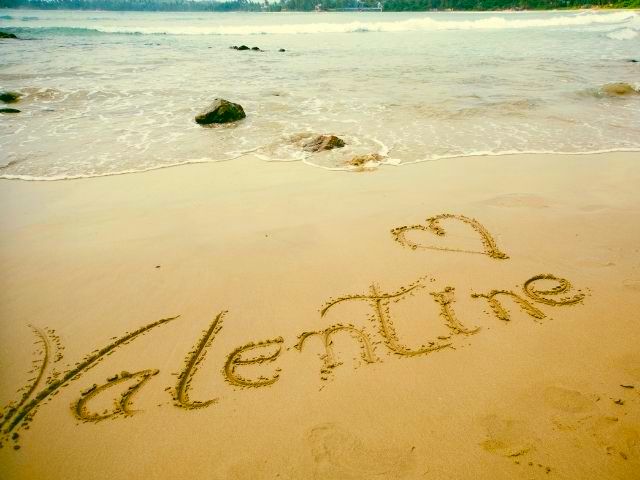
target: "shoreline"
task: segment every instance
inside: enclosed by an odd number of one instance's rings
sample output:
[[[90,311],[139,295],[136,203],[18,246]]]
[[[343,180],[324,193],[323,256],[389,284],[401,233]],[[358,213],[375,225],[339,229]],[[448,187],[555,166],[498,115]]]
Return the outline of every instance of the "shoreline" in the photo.
[[[572,157],[587,156],[595,156],[611,154],[617,154],[640,153],[640,149],[608,149],[584,152],[550,152],[537,151],[490,153],[471,153],[467,155],[446,156],[430,159],[417,160],[409,162],[399,163],[384,161],[365,164],[363,168],[346,165],[342,167],[324,167],[305,160],[267,160],[256,158],[252,152],[229,159],[211,160],[191,160],[176,164],[162,165],[141,170],[129,170],[102,174],[56,177],[35,177],[23,175],[14,175],[4,176],[0,174],[0,181],[43,182],[60,182],[82,180],[107,177],[143,174],[161,170],[205,164],[217,164],[248,159],[271,164],[300,163],[310,167],[333,172],[360,173],[373,172],[388,167],[405,167],[425,163],[465,159],[475,159],[479,161],[484,158],[499,157],[546,156]]]
[[[640,367],[638,313],[640,309],[640,165],[635,152],[593,155],[525,155],[460,158],[356,175],[335,175],[292,162],[271,164],[253,158],[72,182],[0,182],[1,294],[0,404],[20,398],[16,389],[32,378],[27,371],[33,360],[37,370],[44,349],[63,384],[36,406],[28,429],[12,430],[0,453],[0,464],[11,478],[174,478],[178,475],[211,479],[511,478],[633,478],[640,467]],[[29,324],[40,330],[44,341],[33,344]]]

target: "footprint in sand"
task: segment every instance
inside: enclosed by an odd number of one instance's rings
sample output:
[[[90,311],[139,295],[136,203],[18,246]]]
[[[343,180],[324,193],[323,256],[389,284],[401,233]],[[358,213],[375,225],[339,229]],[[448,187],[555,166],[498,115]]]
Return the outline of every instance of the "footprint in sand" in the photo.
[[[615,378],[607,392],[586,392],[559,385],[536,386],[521,395],[508,410],[516,410],[527,404],[526,412],[523,416],[510,418],[499,414],[482,417],[481,422],[486,431],[486,438],[478,444],[486,451],[501,456],[523,467],[537,467],[526,475],[544,475],[559,472],[566,467],[566,455],[586,455],[598,460],[609,474],[616,474],[605,478],[640,478],[632,474],[640,471],[640,389],[640,356],[634,353],[619,358],[615,363]],[[560,460],[558,471],[553,465],[553,460]]]
[[[554,413],[550,418],[551,422],[557,431],[564,432],[574,432],[580,429],[584,423],[589,421],[598,411],[595,399],[592,399],[578,391],[558,386],[550,386],[542,389],[542,395],[544,406],[551,408]]]
[[[314,465],[314,478],[323,480],[382,479],[408,479],[415,478],[415,463],[414,447],[408,445],[404,447],[400,446],[388,445],[382,448],[376,448],[365,444],[357,437],[338,425],[328,423],[318,425],[310,429],[306,435],[306,440],[310,446],[312,458]]]
[[[636,470],[640,473],[640,354],[630,353],[619,357],[614,361],[613,365],[619,373],[618,389],[610,394],[608,400],[616,404],[611,411],[613,415],[598,418],[591,427],[591,431],[601,447],[605,449],[607,454],[638,465]],[[615,401],[621,399],[620,403]]]
[[[625,408],[607,409],[608,404],[602,402],[602,410],[598,405],[595,400],[578,391],[558,386],[551,386],[544,389],[544,404],[562,413],[552,417],[552,421],[559,431],[581,431],[586,432],[599,448],[608,455],[613,455],[622,460],[640,460],[640,434],[638,422],[634,418],[633,412],[629,412]],[[626,404],[621,402],[620,406]]]
[[[521,457],[534,450],[534,441],[532,440],[527,427],[524,423],[513,419],[500,417],[498,415],[492,414],[481,418],[481,422],[486,430],[486,439],[480,443],[483,449],[489,452],[511,458]]]
[[[555,409],[566,413],[577,414],[582,414],[592,412],[596,409],[594,401],[578,391],[556,386],[549,386],[544,389],[543,393],[543,397],[545,404]]]
[[[640,461],[640,431],[623,420],[616,417],[599,417],[589,429],[599,445],[605,449],[607,455],[616,456],[623,460]]]

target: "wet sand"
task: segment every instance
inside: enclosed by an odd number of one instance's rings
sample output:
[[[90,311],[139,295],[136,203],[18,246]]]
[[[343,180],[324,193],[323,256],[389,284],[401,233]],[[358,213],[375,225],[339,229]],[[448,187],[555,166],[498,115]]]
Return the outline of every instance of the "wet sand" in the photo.
[[[0,399],[4,409],[0,468],[9,479],[166,478],[259,479],[390,479],[637,478],[640,464],[640,171],[637,152],[601,155],[472,157],[353,173],[324,171],[298,163],[268,163],[249,158],[226,163],[194,165],[139,174],[59,182],[0,181],[0,326]]]

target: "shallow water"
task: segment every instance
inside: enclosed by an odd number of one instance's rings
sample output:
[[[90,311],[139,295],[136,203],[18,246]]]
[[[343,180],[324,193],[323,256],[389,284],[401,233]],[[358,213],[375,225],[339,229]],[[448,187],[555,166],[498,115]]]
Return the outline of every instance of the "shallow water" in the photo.
[[[516,13],[158,13],[1,10],[0,28],[30,40],[0,42],[0,88],[25,93],[18,115],[0,115],[0,178],[61,179],[131,172],[194,162],[231,160],[250,153],[270,161],[302,161],[325,168],[343,168],[354,155],[378,153],[391,165],[466,155],[529,152],[583,153],[640,149],[640,95],[617,97],[602,94],[600,87],[609,82],[626,82],[640,88],[640,64],[627,61],[640,58],[640,15],[632,11]],[[237,124],[205,129],[192,121],[196,113],[218,96],[243,104],[248,118]],[[308,132],[337,134],[347,142],[346,148],[318,154],[303,151],[295,140]],[[265,52],[238,52],[227,47],[244,44],[261,47]]]

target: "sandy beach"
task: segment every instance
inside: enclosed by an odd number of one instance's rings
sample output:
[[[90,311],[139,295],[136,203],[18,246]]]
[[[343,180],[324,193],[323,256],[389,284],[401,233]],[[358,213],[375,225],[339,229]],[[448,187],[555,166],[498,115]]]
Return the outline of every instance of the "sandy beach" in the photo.
[[[0,391],[4,411],[0,460],[3,479],[178,478],[241,479],[538,479],[637,479],[640,468],[640,172],[637,152],[594,155],[527,155],[461,158],[353,173],[328,171],[298,163],[268,163],[250,157],[225,163],[192,165],[137,174],[55,182],[0,181],[1,308]]]

